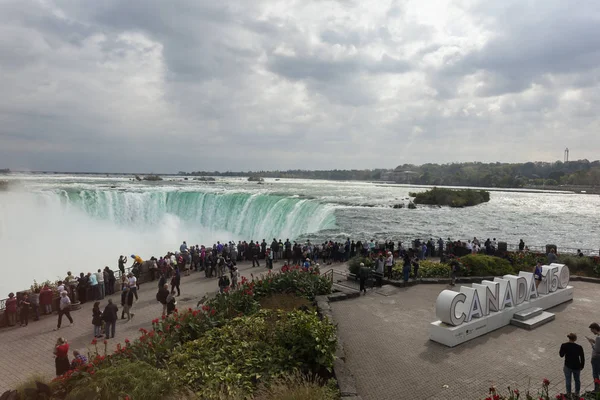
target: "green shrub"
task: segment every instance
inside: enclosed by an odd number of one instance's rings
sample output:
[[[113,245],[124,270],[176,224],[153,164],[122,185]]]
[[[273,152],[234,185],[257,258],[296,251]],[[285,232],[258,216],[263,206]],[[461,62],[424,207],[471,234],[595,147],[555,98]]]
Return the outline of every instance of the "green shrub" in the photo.
[[[508,260],[502,258],[480,254],[470,254],[459,259],[460,263],[462,264],[460,274],[464,276],[500,276],[514,273],[513,268]]]
[[[363,257],[358,256],[351,258],[348,262],[348,266],[349,272],[357,276],[360,268],[360,263],[364,263],[366,267],[372,268],[374,265],[373,261],[369,258],[367,257]]]
[[[595,268],[596,264],[592,258],[585,256],[581,257],[572,255],[558,255],[559,263],[564,264],[568,266],[571,274],[583,275],[588,276],[596,276],[598,275]]]
[[[81,379],[71,380],[71,384],[67,388],[65,400],[77,400],[81,399],[92,400],[104,400],[123,399],[127,397],[132,400],[152,400],[175,399],[179,398],[173,379],[166,371],[155,368],[143,362],[121,360],[110,367],[88,372],[81,372]]]
[[[323,368],[332,369],[336,345],[335,327],[327,321],[320,320],[316,314],[297,311],[289,313],[269,311],[261,311],[252,316],[236,318],[225,326],[208,331],[201,339],[189,342],[175,351],[168,362],[173,375],[177,377],[179,385],[188,386],[202,398],[218,398],[224,396],[249,396],[259,382],[268,382],[272,379],[297,370],[308,371],[317,371]]]
[[[337,400],[341,397],[335,381],[333,380],[326,383],[315,377],[296,373],[291,375],[282,377],[277,379],[268,385],[261,385],[256,392],[254,396],[254,400]]]
[[[451,268],[448,264],[440,263],[424,260],[419,263],[420,267],[418,273],[421,278],[447,278],[450,276],[450,272]]]

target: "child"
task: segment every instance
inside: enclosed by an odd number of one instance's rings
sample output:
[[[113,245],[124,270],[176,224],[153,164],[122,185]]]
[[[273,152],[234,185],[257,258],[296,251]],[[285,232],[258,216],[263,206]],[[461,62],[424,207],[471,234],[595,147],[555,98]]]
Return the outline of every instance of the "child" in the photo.
[[[167,304],[167,315],[170,315],[175,310],[177,302],[176,303],[175,296],[175,291],[176,290],[172,289],[166,300]]]
[[[25,293],[19,304],[20,308],[20,319],[21,325],[19,326],[23,327],[28,325],[28,321],[30,309],[30,306],[29,297],[27,293]]]
[[[92,315],[92,323],[94,327],[94,338],[98,338],[102,337],[101,331],[102,327],[102,313],[99,306],[100,306],[100,302],[96,301],[93,306]]]

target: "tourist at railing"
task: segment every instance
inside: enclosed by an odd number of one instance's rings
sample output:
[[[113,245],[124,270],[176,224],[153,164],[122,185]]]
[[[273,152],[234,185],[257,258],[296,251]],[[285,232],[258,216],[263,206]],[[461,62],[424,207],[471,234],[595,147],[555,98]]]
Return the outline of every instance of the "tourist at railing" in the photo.
[[[53,293],[52,289],[49,288],[48,285],[44,285],[40,292],[40,304],[43,309],[43,311],[44,315],[48,315],[52,314],[52,307]]]
[[[40,318],[40,288],[38,287],[39,288],[35,288],[34,292],[30,294],[30,300],[31,306],[34,312],[35,318],[34,316],[34,321],[38,321]]]
[[[24,293],[19,303],[20,315],[20,327],[24,327],[28,325],[29,316],[30,312],[30,304],[29,297],[28,293]]]
[[[14,293],[10,292],[8,296],[8,300],[6,300],[6,308],[5,312],[7,316],[8,325],[13,327],[16,323],[17,307],[18,305]]]

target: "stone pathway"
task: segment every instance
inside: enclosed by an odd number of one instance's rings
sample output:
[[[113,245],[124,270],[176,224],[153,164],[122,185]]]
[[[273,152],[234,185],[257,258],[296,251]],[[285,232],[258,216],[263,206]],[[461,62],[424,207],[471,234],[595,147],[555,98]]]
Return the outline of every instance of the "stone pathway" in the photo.
[[[53,349],[58,337],[65,337],[70,345],[70,359],[73,350],[78,349],[84,354],[94,346],[89,345],[93,337],[92,312],[93,302],[89,302],[82,305],[81,309],[71,313],[75,325],[69,326],[69,320],[63,317],[63,327],[58,331],[53,331],[57,323],[57,314],[43,317],[37,322],[30,321],[28,327],[18,327],[4,328],[0,330],[0,393],[13,388],[20,382],[35,374],[53,378],[55,373]],[[152,320],[160,316],[162,312],[162,305],[156,301],[156,296],[158,281],[141,284],[139,294],[139,301],[133,305],[132,310],[135,316],[131,321],[121,320],[117,322],[115,339],[110,339],[109,352],[113,351],[118,343],[124,344],[126,338],[132,340],[138,337],[140,328],[150,329]],[[193,272],[189,277],[182,276],[181,285],[181,297],[177,298],[179,309],[195,308],[198,301],[205,295],[214,295],[218,290],[217,278],[204,278],[204,272]],[[251,273],[255,276],[268,272],[262,261],[261,267],[253,268],[249,262],[237,263],[241,275],[251,279]],[[120,293],[111,296],[121,310]],[[274,266],[275,272],[282,264],[277,262]],[[101,302],[101,310],[107,304],[106,299]],[[99,345],[99,351],[103,351],[103,345]]]
[[[448,348],[429,340],[429,323],[436,320],[434,306],[436,298],[445,285],[422,284],[406,288],[391,288],[382,294],[372,291],[356,299],[330,303],[344,346],[347,366],[356,378],[358,394],[365,400],[428,399],[483,399],[492,385],[505,392],[508,385],[524,393],[530,383],[534,396],[545,377],[551,381],[551,395],[564,391],[563,361],[558,354],[561,343],[568,341],[566,336],[570,331],[577,334],[586,356],[586,365],[581,375],[583,388],[593,388],[590,362],[591,348],[584,337],[590,335],[588,327],[591,322],[600,321],[597,283],[571,282],[575,289],[575,301],[551,309],[556,315],[556,320],[531,331],[508,326],[454,348]]]

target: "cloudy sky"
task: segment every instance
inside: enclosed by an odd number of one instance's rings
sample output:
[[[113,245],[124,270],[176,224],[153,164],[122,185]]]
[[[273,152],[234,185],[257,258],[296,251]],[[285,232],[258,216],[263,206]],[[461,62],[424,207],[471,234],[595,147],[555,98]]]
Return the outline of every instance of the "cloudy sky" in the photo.
[[[600,1],[596,0],[245,0],[241,1],[175,0],[0,0],[0,167],[34,170],[164,172],[199,170],[320,169],[393,167],[403,163],[470,161],[553,161],[562,158],[564,148],[569,146],[572,158],[598,159],[600,141]]]

